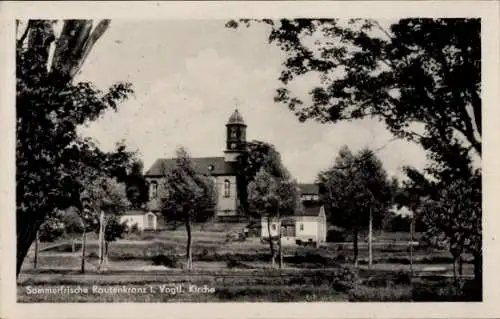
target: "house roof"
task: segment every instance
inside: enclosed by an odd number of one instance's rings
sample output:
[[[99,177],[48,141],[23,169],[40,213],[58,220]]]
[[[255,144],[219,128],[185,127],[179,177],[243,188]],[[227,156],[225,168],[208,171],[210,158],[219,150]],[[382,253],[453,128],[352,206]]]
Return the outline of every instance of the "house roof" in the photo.
[[[149,213],[149,211],[137,209],[132,209],[124,212],[123,215],[128,215],[126,216],[135,215],[144,215],[148,213]]]
[[[282,221],[284,221],[288,222],[296,217],[307,216],[316,217],[320,215],[322,207],[324,207],[321,205],[315,205],[317,206],[310,207],[306,207],[302,210],[297,211],[294,215],[290,216],[286,216],[286,215],[282,217]],[[263,219],[267,219],[266,215],[261,217]],[[273,217],[274,220],[277,217]]]
[[[191,158],[192,162],[199,174],[214,175],[234,175],[236,172],[235,164],[231,163],[225,162],[224,157],[199,157],[195,158]],[[176,165],[176,158],[162,158],[156,160],[153,164],[147,172],[146,170],[145,176],[162,176],[164,172],[174,168]]]
[[[314,194],[318,195],[319,193],[319,186],[316,184],[299,184],[300,193],[303,194]]]
[[[296,215],[297,216],[317,216],[320,214],[321,208],[322,206],[320,205],[316,205],[318,206],[304,207],[304,209],[297,212]]]

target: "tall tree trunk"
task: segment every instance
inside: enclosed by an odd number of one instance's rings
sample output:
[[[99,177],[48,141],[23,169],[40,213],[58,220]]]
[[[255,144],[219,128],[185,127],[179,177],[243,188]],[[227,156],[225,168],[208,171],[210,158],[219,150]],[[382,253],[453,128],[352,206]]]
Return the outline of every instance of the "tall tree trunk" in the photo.
[[[34,261],[34,269],[37,269],[38,263],[39,244],[39,231],[37,231],[36,234],[35,244]]]
[[[41,216],[45,217],[47,215],[42,213],[42,211],[38,212],[30,211],[20,211],[19,208],[16,212],[17,217],[16,220],[16,231],[17,235],[16,242],[17,249],[16,256],[16,277],[18,276],[21,270],[23,262],[32,244],[36,237],[36,233],[43,222],[43,219],[34,218]]]
[[[283,260],[282,243],[281,238],[282,240],[282,226],[280,212],[279,208],[277,209],[278,227],[278,246],[279,264],[279,269],[282,269],[283,267]]]
[[[185,222],[186,226],[187,236],[187,269],[190,270],[192,269],[192,240],[191,227],[191,223],[189,218],[186,218]]]
[[[273,269],[275,266],[275,256],[274,247],[271,234],[271,217],[269,216],[267,216],[267,225],[269,238],[269,242],[271,255],[271,262]]]
[[[104,243],[104,261],[103,263],[106,267],[108,263],[108,256],[109,246],[109,242],[105,240]]]
[[[85,273],[85,257],[86,239],[86,230],[84,230],[82,236],[82,247],[81,264],[81,273]]]
[[[452,265],[453,263],[453,279],[455,283],[457,280],[457,272],[456,268],[457,260],[457,256],[453,256]]]
[[[99,224],[99,269],[102,265],[104,260],[104,212],[102,209],[100,213]]]
[[[463,273],[463,257],[461,253],[458,259],[459,266],[458,271],[460,277],[462,277]]]
[[[353,247],[354,261],[354,265],[357,266],[358,264],[358,255],[359,251],[358,246],[358,230],[356,229],[354,229],[353,234]]]

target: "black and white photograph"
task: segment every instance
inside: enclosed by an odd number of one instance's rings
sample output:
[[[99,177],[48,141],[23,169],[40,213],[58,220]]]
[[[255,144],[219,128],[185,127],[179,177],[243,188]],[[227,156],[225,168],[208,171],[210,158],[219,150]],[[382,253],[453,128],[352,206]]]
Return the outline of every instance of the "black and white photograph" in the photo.
[[[484,21],[480,16],[348,17],[294,15],[247,17],[241,13],[227,18],[87,18],[63,16],[57,20],[15,16],[15,151],[15,212],[3,212],[15,215],[15,239],[8,244],[15,252],[16,303],[233,303],[484,302],[485,266],[484,214],[495,215],[496,211],[484,211],[483,145],[484,103]]]

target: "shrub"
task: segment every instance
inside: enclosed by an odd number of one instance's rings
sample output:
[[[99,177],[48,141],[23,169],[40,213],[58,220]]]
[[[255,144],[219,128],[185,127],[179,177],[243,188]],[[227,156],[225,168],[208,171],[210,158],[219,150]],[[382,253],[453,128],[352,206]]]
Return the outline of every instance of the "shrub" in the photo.
[[[414,301],[428,301],[432,302],[443,301],[482,301],[482,291],[473,280],[462,280],[455,282],[450,281],[430,282],[424,282],[413,286],[412,297]]]
[[[261,239],[261,243],[268,244],[269,244],[269,237],[262,237]],[[273,236],[271,237],[273,241],[277,241],[279,240],[279,236]]]
[[[39,240],[45,242],[52,242],[54,241],[63,235],[65,231],[64,226],[64,224],[54,217],[50,217],[40,226],[39,233]]]
[[[411,275],[408,271],[400,270],[394,276],[393,280],[394,284],[399,285],[410,285],[411,283]]]
[[[157,255],[152,258],[153,264],[156,265],[162,265],[166,267],[173,268],[178,268],[179,266],[178,258],[174,255],[167,256],[162,254],[161,255]]]
[[[328,242],[345,242],[346,240],[346,236],[344,232],[336,229],[331,229],[327,231],[326,240]]]
[[[134,223],[130,228],[129,232],[133,234],[140,234],[140,229],[139,231],[138,224],[136,223]]]
[[[347,291],[351,289],[355,286],[358,281],[358,274],[354,268],[346,267],[339,267],[337,271],[332,274],[331,283],[332,287],[337,291]]]
[[[150,240],[154,240],[158,237],[157,236],[156,234],[151,234],[150,232],[145,234],[144,234],[141,239],[144,240],[148,241]]]
[[[227,263],[227,268],[234,268],[247,269],[251,269],[252,267],[239,261],[232,259],[234,260],[229,260]]]
[[[348,260],[347,259],[344,255],[340,254],[338,255],[333,259],[338,263],[344,263]]]
[[[348,295],[349,301],[411,301],[411,289],[406,286],[382,287],[370,287],[361,285],[349,290]]]
[[[363,285],[370,287],[390,287],[404,285],[410,285],[411,282],[410,273],[401,269],[400,271],[396,272],[365,272],[365,277],[369,277],[363,281]]]
[[[450,256],[430,256],[432,257],[427,257],[423,258],[421,262],[423,263],[430,264],[443,264],[452,263],[453,261],[452,257]]]

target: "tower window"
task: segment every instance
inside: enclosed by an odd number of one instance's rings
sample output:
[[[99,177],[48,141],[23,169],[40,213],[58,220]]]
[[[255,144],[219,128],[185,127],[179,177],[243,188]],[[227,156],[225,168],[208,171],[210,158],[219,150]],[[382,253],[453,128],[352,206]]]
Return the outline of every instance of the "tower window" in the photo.
[[[156,181],[152,181],[150,184],[150,199],[154,199],[157,198],[158,185]]]
[[[224,182],[224,197],[230,197],[230,181],[226,179]]]

